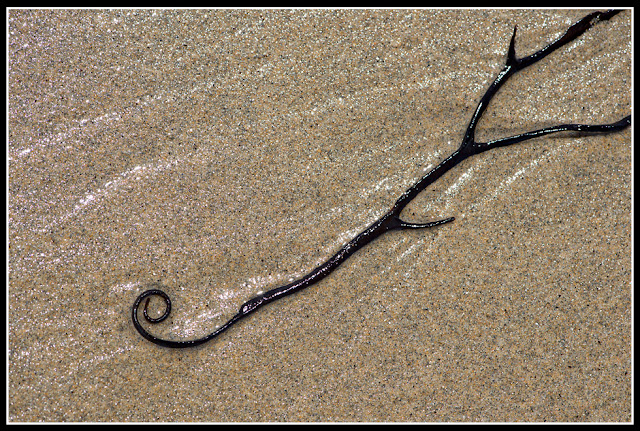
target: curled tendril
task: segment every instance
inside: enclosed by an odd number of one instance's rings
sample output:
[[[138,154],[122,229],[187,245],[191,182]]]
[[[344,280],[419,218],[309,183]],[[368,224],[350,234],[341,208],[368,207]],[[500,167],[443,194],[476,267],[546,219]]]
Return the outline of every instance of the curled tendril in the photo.
[[[155,336],[148,332],[141,324],[139,318],[139,310],[141,302],[146,299],[142,312],[143,316],[149,323],[156,324],[165,320],[169,315],[171,311],[171,301],[168,295],[163,291],[157,288],[153,288],[145,291],[138,296],[132,307],[132,320],[135,328],[143,337],[155,344],[166,347],[177,348],[193,347],[208,341],[225,330],[239,319],[246,314],[238,313],[226,323],[218,328],[212,333],[202,338],[193,340],[177,341],[162,339]],[[151,296],[158,296],[165,300],[165,308],[164,313],[159,317],[155,318],[148,316],[148,307]]]
[[[143,310],[143,314],[146,320],[151,323],[159,323],[165,320],[169,315],[171,311],[171,301],[169,297],[166,293],[161,290],[157,289],[151,289],[144,292],[139,298],[140,301],[146,297],[146,301]],[[165,301],[165,309],[164,314],[157,318],[153,318],[148,315],[148,307],[150,299],[153,295],[161,296]]]

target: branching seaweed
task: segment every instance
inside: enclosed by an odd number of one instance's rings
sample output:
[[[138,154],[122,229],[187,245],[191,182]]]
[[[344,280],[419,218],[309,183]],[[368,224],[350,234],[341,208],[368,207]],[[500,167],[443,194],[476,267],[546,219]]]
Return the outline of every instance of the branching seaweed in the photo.
[[[561,124],[486,142],[476,142],[475,137],[476,127],[491,100],[504,83],[517,72],[537,62],[566,44],[576,39],[597,23],[612,18],[620,10],[591,13],[572,25],[560,38],[531,55],[517,59],[515,49],[516,27],[509,44],[505,66],[480,99],[467,128],[460,147],[426,174],[405,192],[400,197],[389,211],[341,248],[335,255],[303,277],[286,285],[272,289],[245,302],[231,319],[211,333],[201,338],[191,340],[175,341],[158,338],[147,331],[139,321],[139,308],[144,300],[143,316],[150,323],[159,323],[169,316],[171,309],[171,302],[168,295],[160,289],[148,289],[138,296],[132,307],[132,320],[137,331],[146,339],[161,346],[175,348],[193,347],[207,342],[228,329],[240,320],[267,304],[313,285],[331,273],[355,252],[390,230],[421,229],[434,227],[455,221],[453,217],[426,223],[410,223],[399,218],[403,210],[418,194],[448,171],[467,158],[498,147],[503,147],[557,132],[574,131],[587,134],[617,132],[631,125],[631,115],[613,123],[596,125],[576,124]],[[158,296],[165,300],[165,310],[161,317],[151,318],[147,312],[149,301],[151,296]]]

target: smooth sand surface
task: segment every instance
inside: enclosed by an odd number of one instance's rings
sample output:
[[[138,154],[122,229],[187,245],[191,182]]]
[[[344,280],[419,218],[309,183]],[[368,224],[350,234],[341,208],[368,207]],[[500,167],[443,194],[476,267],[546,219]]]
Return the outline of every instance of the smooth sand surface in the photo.
[[[599,136],[556,135],[485,153],[464,162],[419,196],[404,212],[404,218],[418,222],[456,216],[456,222],[429,231],[391,232],[360,251],[320,284],[263,308],[210,343],[191,350],[171,350],[148,343],[131,326],[131,307],[138,294],[156,282],[174,299],[171,318],[149,330],[176,339],[202,336],[230,317],[244,300],[307,273],[387,210],[421,175],[457,148],[476,103],[502,67],[514,24],[518,26],[517,56],[528,55],[555,39],[588,10],[275,10],[176,10],[9,10],[8,15],[9,104],[8,421],[50,421],[368,421],[431,422],[456,421],[631,421],[631,130]],[[616,121],[631,113],[631,13],[627,10],[510,80],[494,99],[478,129],[480,141],[565,122],[598,124]]]

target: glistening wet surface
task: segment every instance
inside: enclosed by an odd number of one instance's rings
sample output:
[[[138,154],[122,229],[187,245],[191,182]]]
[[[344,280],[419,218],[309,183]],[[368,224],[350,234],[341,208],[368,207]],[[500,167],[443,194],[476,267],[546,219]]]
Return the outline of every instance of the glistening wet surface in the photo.
[[[198,337],[228,319],[246,299],[309,272],[389,208],[404,190],[457,147],[477,101],[502,67],[513,26],[518,24],[517,54],[528,55],[552,40],[589,11],[339,10],[256,11],[14,10],[9,11],[9,420],[20,421],[630,421],[631,131],[599,136],[557,135],[486,153],[464,162],[421,195],[404,211],[404,218],[419,222],[455,216],[456,222],[428,231],[388,233],[356,254],[320,284],[261,309],[211,343],[184,352],[160,348],[141,338],[131,324],[130,309],[136,296],[150,284],[161,284],[175,303],[170,320],[149,330],[176,339]],[[626,11],[514,78],[499,92],[479,126],[478,139],[489,139],[564,122],[607,123],[630,114],[630,13]],[[161,314],[160,300],[151,307]]]

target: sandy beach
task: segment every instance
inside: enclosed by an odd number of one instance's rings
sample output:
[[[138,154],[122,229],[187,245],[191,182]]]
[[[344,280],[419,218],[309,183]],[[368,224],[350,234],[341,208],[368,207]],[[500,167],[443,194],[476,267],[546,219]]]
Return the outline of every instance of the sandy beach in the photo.
[[[559,36],[589,10],[8,10],[8,280],[8,422],[631,422],[631,130],[601,135],[558,134],[491,151],[466,160],[417,197],[403,213],[407,220],[423,222],[454,216],[456,221],[431,230],[390,232],[358,252],[321,283],[265,307],[209,343],[193,349],[170,350],[142,339],[130,322],[134,298],[151,285],[162,286],[174,303],[170,318],[148,330],[171,340],[196,338],[214,330],[251,297],[308,273],[385,212],[408,187],[457,148],[478,101],[503,66],[513,28],[517,24],[517,56],[530,55]],[[631,13],[628,9],[511,79],[497,95],[479,125],[477,140],[486,140],[562,123],[608,124],[631,114]],[[152,313],[162,313],[160,301],[151,302]]]

